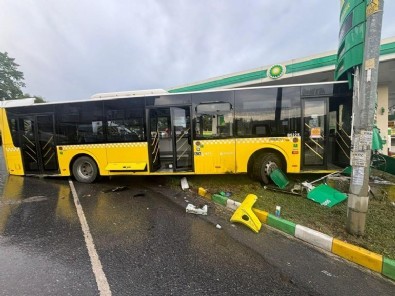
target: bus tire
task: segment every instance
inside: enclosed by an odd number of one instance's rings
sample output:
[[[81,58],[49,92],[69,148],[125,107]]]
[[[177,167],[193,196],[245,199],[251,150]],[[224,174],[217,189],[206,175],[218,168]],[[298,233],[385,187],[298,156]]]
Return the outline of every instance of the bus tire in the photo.
[[[98,173],[98,168],[96,163],[91,157],[85,156],[81,156],[75,160],[72,166],[72,170],[74,178],[79,182],[84,183],[90,183],[94,182],[97,178],[99,174]]]
[[[262,182],[265,184],[269,184],[270,180],[270,173],[277,168],[281,169],[285,168],[282,160],[280,156],[276,153],[270,153],[272,152],[268,153],[265,153],[259,156],[254,166],[254,173],[257,180]]]

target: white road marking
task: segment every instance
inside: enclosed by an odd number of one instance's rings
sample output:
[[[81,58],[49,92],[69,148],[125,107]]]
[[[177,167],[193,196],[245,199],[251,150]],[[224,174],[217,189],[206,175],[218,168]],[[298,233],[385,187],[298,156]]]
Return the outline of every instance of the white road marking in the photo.
[[[107,279],[103,271],[102,265],[99,258],[90,232],[88,224],[81,205],[76,191],[73,182],[69,180],[70,187],[73,195],[74,202],[80,222],[84,236],[86,244],[90,258],[91,263],[93,272],[95,276],[96,282],[101,296],[108,296],[112,295]]]

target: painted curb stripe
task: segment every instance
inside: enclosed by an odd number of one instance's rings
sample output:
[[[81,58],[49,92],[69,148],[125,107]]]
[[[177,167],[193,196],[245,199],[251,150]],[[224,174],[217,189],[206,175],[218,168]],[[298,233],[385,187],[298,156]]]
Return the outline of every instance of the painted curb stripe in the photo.
[[[395,280],[395,260],[394,260],[384,257],[383,264],[382,274],[389,278],[393,280]]]
[[[344,242],[320,232],[277,217],[264,211],[254,208],[251,209],[261,222],[295,237],[301,240],[328,251],[350,261],[380,273],[389,278],[395,281],[395,260],[390,259],[378,254],[357,246]],[[241,203],[227,198],[225,206],[235,211]],[[224,205],[222,198],[217,201],[213,198],[214,202]]]
[[[383,265],[383,256],[378,254],[342,241],[337,239],[333,239],[332,252],[333,253],[353,262],[377,272],[381,273]]]
[[[217,194],[213,194],[211,197],[212,201],[213,201],[218,204],[226,206],[227,204],[227,202],[228,198],[224,196]]]
[[[284,232],[289,234],[293,236],[295,235],[295,232],[296,224],[291,222],[277,217],[271,214],[268,214],[267,223],[268,225],[273,227]]]
[[[296,237],[315,246],[319,247],[327,251],[331,252],[332,247],[333,237],[331,237],[327,235],[309,228],[300,225],[296,225],[295,233],[295,237]]]
[[[255,208],[252,208],[252,210],[254,213],[258,218],[261,222],[267,224],[267,220],[269,213]]]
[[[230,209],[235,211],[241,204],[241,203],[228,198],[226,202],[226,207]]]

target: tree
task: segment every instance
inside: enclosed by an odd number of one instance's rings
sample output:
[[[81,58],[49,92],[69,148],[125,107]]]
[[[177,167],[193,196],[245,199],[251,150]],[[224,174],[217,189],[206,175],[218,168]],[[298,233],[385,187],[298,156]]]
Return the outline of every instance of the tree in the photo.
[[[23,87],[25,87],[25,83],[23,82],[24,78],[23,72],[17,70],[19,65],[15,63],[15,59],[8,56],[7,52],[4,53],[0,52],[0,100],[18,99],[23,97],[23,93],[21,89]]]

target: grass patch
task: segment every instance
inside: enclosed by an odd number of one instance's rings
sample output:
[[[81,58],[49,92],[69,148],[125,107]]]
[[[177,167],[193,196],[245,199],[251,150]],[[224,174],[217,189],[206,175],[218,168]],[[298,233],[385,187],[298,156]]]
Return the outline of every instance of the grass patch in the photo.
[[[247,194],[251,193],[257,195],[258,199],[254,207],[268,212],[274,214],[276,205],[281,206],[281,217],[292,222],[308,227],[352,244],[362,247],[395,260],[395,207],[389,199],[378,200],[370,199],[365,232],[364,236],[355,236],[347,233],[345,228],[346,222],[347,200],[331,208],[324,207],[308,199],[304,196],[299,196],[275,192],[264,189],[259,182],[252,181],[245,175],[210,175],[208,176],[187,176],[188,182],[192,190],[197,191],[200,186],[212,193],[216,193],[222,191],[227,191],[232,193],[230,198],[237,201],[243,201]],[[180,188],[180,177],[169,177],[167,181],[167,185]],[[297,178],[307,178],[305,180],[313,180],[320,177],[316,176],[310,178],[305,175],[294,175],[291,181],[298,181]]]

